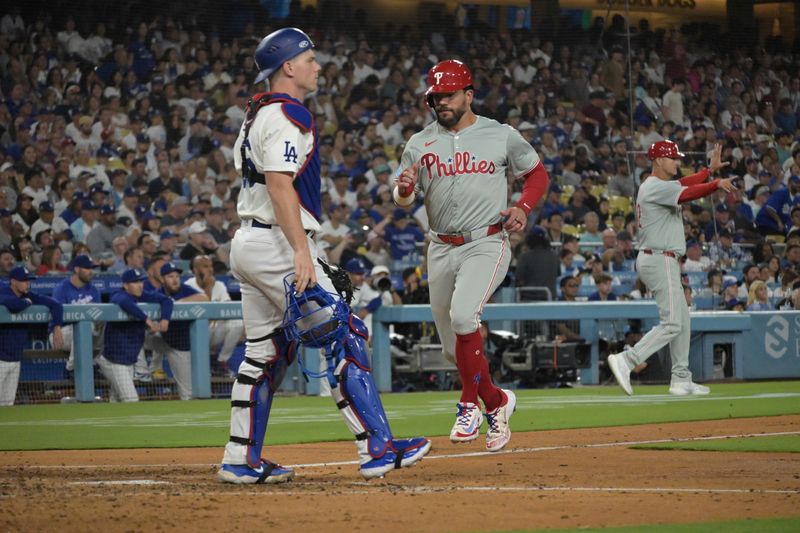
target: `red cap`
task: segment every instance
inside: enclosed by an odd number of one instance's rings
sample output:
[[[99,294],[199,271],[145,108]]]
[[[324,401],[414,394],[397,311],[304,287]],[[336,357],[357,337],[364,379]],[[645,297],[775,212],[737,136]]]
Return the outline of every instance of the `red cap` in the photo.
[[[446,60],[440,62],[429,70],[427,77],[427,81],[428,87],[426,91],[426,97],[436,93],[453,93],[457,91],[471,86],[473,81],[471,73],[469,69],[463,62],[456,60]]]
[[[679,151],[676,143],[668,140],[664,140],[653,143],[648,150],[648,157],[650,160],[654,160],[658,158],[667,158],[676,159],[684,157],[684,154]]]

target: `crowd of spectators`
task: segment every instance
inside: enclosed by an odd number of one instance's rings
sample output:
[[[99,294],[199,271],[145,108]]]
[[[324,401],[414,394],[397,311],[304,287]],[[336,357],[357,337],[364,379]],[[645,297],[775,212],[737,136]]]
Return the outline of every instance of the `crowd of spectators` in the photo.
[[[795,307],[785,275],[800,270],[800,77],[798,56],[787,52],[718,50],[694,27],[651,30],[644,20],[638,24],[630,53],[600,21],[588,29],[574,28],[555,42],[531,33],[462,28],[434,32],[421,39],[319,23],[304,27],[314,39],[321,68],[318,90],[307,103],[316,116],[323,178],[323,226],[317,238],[330,263],[355,266],[364,273],[383,266],[397,277],[396,288],[401,295],[404,281],[423,279],[427,221],[419,204],[403,210],[391,202],[391,180],[406,140],[434,119],[423,98],[426,71],[442,58],[462,58],[474,72],[475,112],[517,128],[535,146],[552,180],[548,193],[529,220],[535,239],[512,235],[516,253],[508,284],[528,284],[541,252],[533,242],[550,240],[556,278],[541,281],[557,298],[572,276],[597,289],[599,300],[615,296],[618,272],[632,271],[636,231],[631,199],[650,167],[644,153],[652,142],[671,138],[686,154],[684,174],[701,167],[715,142],[723,145],[724,172],[740,176],[739,191],[682,206],[688,244],[685,270],[735,276],[739,299],[765,306],[782,297]],[[239,225],[235,200],[242,181],[233,165],[232,151],[253,87],[255,44],[276,26],[247,23],[233,39],[170,16],[145,17],[134,23],[99,23],[90,28],[71,17],[25,19],[15,7],[0,19],[0,249],[0,269],[19,262],[41,275],[68,272],[71,257],[89,252],[109,273],[147,267],[155,253],[174,261],[208,255],[217,274],[228,272],[228,244]],[[752,264],[767,288],[755,287],[743,268]],[[520,192],[509,184],[509,201]]]

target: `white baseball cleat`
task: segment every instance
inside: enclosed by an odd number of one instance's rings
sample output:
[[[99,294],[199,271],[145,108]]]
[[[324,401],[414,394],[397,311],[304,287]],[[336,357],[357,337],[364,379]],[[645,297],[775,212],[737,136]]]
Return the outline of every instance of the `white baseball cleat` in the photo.
[[[509,424],[510,416],[516,411],[516,398],[514,393],[510,390],[502,389],[507,398],[506,404],[486,413],[486,417],[488,425],[488,429],[486,437],[486,447],[488,451],[493,452],[499,451],[504,448],[510,440],[511,434]]]
[[[630,374],[632,370],[632,366],[628,362],[623,352],[615,354],[610,354],[607,359],[607,363],[613,374],[617,382],[627,395],[633,395],[633,392],[630,379]]]
[[[479,435],[483,417],[479,405],[467,402],[463,403],[457,403],[458,410],[456,420],[450,434],[450,440],[455,443],[462,442],[469,442],[475,440]]]
[[[708,395],[710,392],[710,388],[690,381],[691,382],[686,382],[672,383],[669,389],[669,393],[676,396],[699,395]]]

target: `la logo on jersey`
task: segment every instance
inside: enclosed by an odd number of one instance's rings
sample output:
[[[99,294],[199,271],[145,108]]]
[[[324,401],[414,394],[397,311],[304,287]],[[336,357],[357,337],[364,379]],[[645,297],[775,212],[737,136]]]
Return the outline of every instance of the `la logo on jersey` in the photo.
[[[286,162],[290,162],[297,163],[297,152],[295,146],[291,145],[290,141],[285,141],[285,151],[283,155]]]
[[[479,160],[468,151],[464,151],[455,153],[453,158],[443,162],[438,154],[432,153],[427,153],[422,156],[420,160],[421,165],[425,167],[431,179],[436,175],[441,176],[454,176],[458,174],[486,174],[491,175],[495,173],[496,167],[494,161]]]

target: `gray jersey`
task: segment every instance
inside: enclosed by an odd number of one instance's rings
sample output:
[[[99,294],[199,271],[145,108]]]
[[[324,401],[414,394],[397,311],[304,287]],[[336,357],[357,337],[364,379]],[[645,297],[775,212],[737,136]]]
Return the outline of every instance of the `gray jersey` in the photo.
[[[677,181],[663,180],[651,175],[640,186],[636,202],[637,236],[639,249],[650,249],[660,251],[670,251],[683,256],[686,252],[682,212],[678,199],[684,187]]]
[[[474,124],[458,132],[450,132],[435,121],[411,138],[405,149],[396,176],[415,163],[419,163],[417,188],[423,192],[431,230],[437,233],[456,233],[470,231],[497,223],[500,219],[500,211],[507,208],[507,186],[506,169],[515,177],[521,177],[531,171],[540,161],[537,153],[516,129],[479,115]]]

